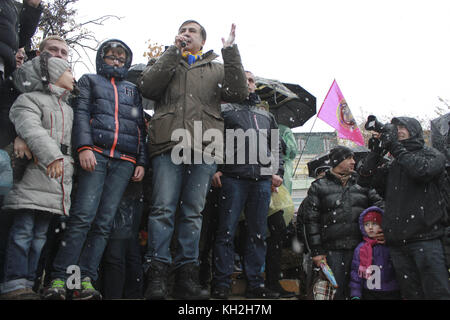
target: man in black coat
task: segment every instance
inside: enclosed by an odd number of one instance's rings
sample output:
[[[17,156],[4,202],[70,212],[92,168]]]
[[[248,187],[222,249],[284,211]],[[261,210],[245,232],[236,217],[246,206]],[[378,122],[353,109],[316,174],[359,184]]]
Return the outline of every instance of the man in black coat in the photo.
[[[16,68],[16,63],[15,56],[18,49],[28,45],[37,28],[42,11],[41,0],[24,0],[22,8],[17,1],[9,0],[0,1],[0,82],[8,78]]]
[[[335,299],[341,300],[349,297],[348,287],[353,251],[362,239],[358,220],[361,213],[367,208],[371,206],[383,207],[383,199],[372,189],[362,187],[357,184],[357,176],[354,170],[355,163],[352,150],[343,146],[338,146],[330,151],[330,164],[332,168],[326,171],[324,176],[314,181],[309,189],[304,208],[304,221],[306,237],[310,248],[313,261],[318,267],[321,261],[327,262],[334,274],[339,287],[336,292]]]
[[[445,156],[435,149],[424,145],[423,133],[421,125],[416,119],[405,117],[392,118],[391,124],[385,125],[380,137],[382,149],[390,152],[394,159],[389,165],[378,167],[377,156],[370,152],[360,170],[361,177],[359,184],[385,189],[385,213],[382,225],[386,242],[390,249],[391,256],[395,267],[403,298],[410,299],[450,299],[448,273],[446,267],[441,238],[444,233],[443,219],[445,212],[442,196],[439,189],[439,178],[443,175],[445,168]]]

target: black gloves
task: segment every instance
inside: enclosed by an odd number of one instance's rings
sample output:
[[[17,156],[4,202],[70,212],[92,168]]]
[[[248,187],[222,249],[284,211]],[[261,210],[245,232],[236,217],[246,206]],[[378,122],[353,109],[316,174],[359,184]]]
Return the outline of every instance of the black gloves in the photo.
[[[371,151],[373,152],[368,153],[366,157],[361,161],[359,162],[356,170],[361,176],[365,177],[372,176],[380,165],[382,163],[383,157],[381,153],[375,152]]]
[[[383,149],[388,151],[392,151],[391,150],[392,145],[398,141],[398,132],[397,127],[393,124],[386,124],[380,137],[382,150]]]
[[[372,152],[382,155],[386,153],[386,152],[382,147],[381,139],[373,137],[369,139],[368,144],[368,149]]]

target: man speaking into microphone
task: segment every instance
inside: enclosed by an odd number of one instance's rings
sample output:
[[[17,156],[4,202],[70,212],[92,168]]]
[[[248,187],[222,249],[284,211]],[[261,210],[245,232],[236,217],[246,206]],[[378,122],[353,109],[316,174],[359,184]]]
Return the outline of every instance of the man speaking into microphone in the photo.
[[[248,94],[246,77],[237,46],[234,44],[236,27],[233,23],[228,40],[222,38],[223,46],[222,53],[224,64],[214,61],[219,56],[211,50],[203,54],[203,48],[206,41],[206,32],[204,27],[194,20],[187,20],[180,26],[174,42],[156,62],[144,69],[139,82],[141,91],[144,97],[155,101],[155,113],[149,125],[149,152],[153,169],[153,182],[152,205],[148,220],[148,248],[145,256],[144,267],[147,277],[146,299],[167,299],[167,281],[168,271],[171,264],[176,273],[173,297],[179,299],[208,299],[202,294],[198,281],[198,265],[199,241],[202,222],[201,214],[212,177],[216,171],[217,164],[205,163],[203,157],[194,156],[194,163],[191,156],[185,156],[203,154],[204,149],[211,141],[203,141],[203,133],[210,129],[215,129],[223,133],[224,126],[220,106],[221,102],[237,103],[244,100]],[[182,150],[185,157],[181,164],[175,163],[172,158],[172,150],[180,142],[172,140],[172,132],[185,129],[187,139],[186,148]],[[199,143],[194,143],[189,137],[199,138],[198,132],[194,133],[194,123],[197,127],[200,122],[202,130]],[[170,245],[173,233],[177,247],[173,260],[170,251]]]

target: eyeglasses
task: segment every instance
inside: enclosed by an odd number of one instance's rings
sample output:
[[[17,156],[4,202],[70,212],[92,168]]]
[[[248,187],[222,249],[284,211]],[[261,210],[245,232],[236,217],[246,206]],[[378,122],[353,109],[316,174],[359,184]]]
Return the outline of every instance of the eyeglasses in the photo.
[[[123,64],[127,61],[126,60],[125,58],[120,58],[113,56],[106,56],[103,58],[108,59],[114,61],[118,61],[119,63]]]

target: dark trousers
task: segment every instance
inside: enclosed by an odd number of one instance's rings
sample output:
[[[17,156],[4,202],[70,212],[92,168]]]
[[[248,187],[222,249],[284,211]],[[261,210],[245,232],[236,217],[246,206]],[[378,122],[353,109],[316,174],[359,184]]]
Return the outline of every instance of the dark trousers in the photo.
[[[336,250],[332,251],[328,251],[326,258],[328,264],[333,272],[337,282],[338,286],[334,299],[335,300],[344,300],[349,299],[350,292],[349,287],[351,267],[353,256],[353,250]]]
[[[101,265],[102,271],[102,291],[104,299],[142,299],[143,295],[143,281],[142,258],[140,250],[139,241],[138,237],[133,236],[133,238],[125,239],[110,239],[106,248]]]
[[[283,241],[286,235],[287,231],[286,225],[283,216],[283,211],[279,211],[268,217],[267,221],[269,229],[270,234],[266,241],[267,244],[266,261],[265,269],[266,273],[266,283],[269,287],[276,284],[281,278],[281,265],[283,245]]]
[[[450,300],[449,281],[449,274],[446,265],[442,243],[440,239],[415,242],[400,246],[389,246],[391,256],[396,273],[402,297],[409,300],[420,299],[418,300],[426,299],[439,300],[437,299]]]
[[[13,221],[13,215],[4,212],[0,209],[0,283],[4,283],[4,270],[6,251],[10,229]],[[0,208],[1,208],[3,201],[3,196],[0,196]]]
[[[242,211],[244,210],[247,223],[247,229],[245,242],[244,259],[244,267],[249,289],[255,288],[264,284],[262,273],[266,253],[265,240],[267,225],[267,213],[269,208],[271,191],[271,180],[252,180],[238,179],[222,176],[222,183],[219,222],[214,249],[214,267],[213,278],[214,286],[231,287],[231,276],[233,272],[234,250],[234,237]]]
[[[64,229],[62,223],[65,219],[65,217],[53,215],[47,233],[47,239],[42,251],[37,270],[36,274],[38,278],[38,282],[42,281],[44,286],[45,287],[49,285],[51,281],[50,276],[52,269],[52,264],[63,236]],[[36,291],[39,289],[40,283],[36,283]],[[44,279],[41,278],[45,275]]]
[[[199,279],[202,287],[206,287],[210,285],[212,264],[213,259],[212,255],[215,239],[215,235],[218,225],[220,188],[211,188],[207,195],[205,207],[202,213],[203,218],[199,246],[199,258],[200,270]]]

